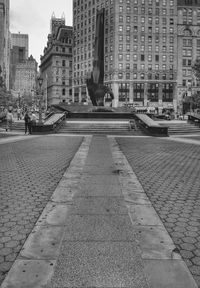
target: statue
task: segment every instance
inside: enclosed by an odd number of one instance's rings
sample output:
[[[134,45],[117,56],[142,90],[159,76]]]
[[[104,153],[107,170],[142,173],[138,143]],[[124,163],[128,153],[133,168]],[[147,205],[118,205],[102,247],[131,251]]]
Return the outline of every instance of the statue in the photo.
[[[112,100],[114,99],[114,95],[111,89],[107,86],[101,83],[95,83],[93,79],[93,75],[92,74],[90,79],[89,77],[86,81],[88,92],[89,95],[93,106],[104,106],[104,100],[105,94],[109,94]]]
[[[103,84],[104,74],[104,20],[105,8],[103,8],[99,11],[97,11],[96,24],[96,33],[94,47],[94,52],[93,71],[92,71],[90,76],[87,78],[86,83],[88,91],[93,106],[104,106],[104,100],[105,94],[109,94],[112,100],[114,99],[114,95],[111,89],[105,85]]]

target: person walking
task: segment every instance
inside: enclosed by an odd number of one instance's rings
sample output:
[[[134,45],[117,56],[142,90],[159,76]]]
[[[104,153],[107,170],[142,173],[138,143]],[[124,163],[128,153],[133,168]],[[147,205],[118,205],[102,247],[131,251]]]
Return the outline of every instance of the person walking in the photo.
[[[7,123],[6,130],[7,132],[9,128],[10,131],[12,131],[13,117],[12,111],[10,110],[8,110],[6,117]]]
[[[20,120],[21,120],[21,109],[19,107],[17,110],[17,119]]]
[[[32,112],[30,111],[28,114],[30,118],[29,123],[28,121],[28,126],[29,134],[32,134],[32,128],[33,124],[32,120],[33,120],[32,116]]]
[[[31,118],[32,126],[36,126],[37,117],[36,116],[33,110],[32,113]]]
[[[31,119],[29,115],[28,111],[26,111],[24,116],[25,126],[25,135],[28,131],[30,133],[28,134],[32,134],[30,132],[30,125]]]

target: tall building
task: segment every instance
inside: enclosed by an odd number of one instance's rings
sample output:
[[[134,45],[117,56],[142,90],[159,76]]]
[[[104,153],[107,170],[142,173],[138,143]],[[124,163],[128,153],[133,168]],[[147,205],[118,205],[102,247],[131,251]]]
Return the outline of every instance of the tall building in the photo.
[[[43,55],[41,57],[40,71],[43,79],[43,88],[45,96],[47,100],[47,107],[53,104],[57,104],[61,102],[70,102],[72,97],[72,92],[71,88],[72,84],[72,52],[73,34],[73,30],[71,26],[65,26],[65,20],[64,15],[60,18],[56,18],[53,13],[51,20],[51,30],[48,36],[47,46],[45,47]]]
[[[15,80],[13,84],[13,90],[17,92],[17,96],[22,100],[30,105],[35,100],[34,97],[34,92],[36,89],[37,68],[37,63],[31,54],[31,56],[27,58],[29,59],[25,59],[21,61],[16,64],[15,73]]]
[[[178,89],[178,107],[181,112],[184,107],[183,107],[185,96],[189,96],[196,91],[200,90],[200,84],[195,78],[192,72],[192,65],[196,59],[200,57],[200,0],[178,0],[177,6],[178,12],[178,59],[178,71],[179,71],[177,79]]]
[[[5,84],[7,90],[9,90],[9,62],[10,42],[9,23],[9,17],[10,1],[8,0],[0,0],[0,64],[2,71],[2,75],[4,80],[4,84]]]
[[[15,91],[15,86],[16,68],[18,64],[24,62],[28,59],[29,47],[28,48],[29,41],[28,34],[14,33],[12,33],[11,36],[11,40],[10,59],[10,86],[13,92],[14,93],[15,93],[14,90],[17,94],[19,91]]]
[[[117,1],[111,0],[88,1],[78,0],[73,1],[74,36],[73,81],[73,95],[75,101],[80,101],[85,95],[85,78],[88,72],[92,71],[93,55],[93,45],[95,37],[96,21],[97,10],[105,7],[104,35],[104,53],[105,57],[104,70],[104,82],[112,88],[115,98],[113,102],[113,106],[121,106],[125,103],[134,103],[138,105],[151,106],[155,107],[159,110],[172,108],[177,109],[177,44],[177,11],[176,0],[121,0]]]
[[[11,49],[14,49],[12,48],[17,47],[18,49],[18,56],[16,56],[20,59],[26,59],[28,58],[29,48],[29,39],[28,34],[21,34],[20,32],[18,33],[12,33],[11,36]]]

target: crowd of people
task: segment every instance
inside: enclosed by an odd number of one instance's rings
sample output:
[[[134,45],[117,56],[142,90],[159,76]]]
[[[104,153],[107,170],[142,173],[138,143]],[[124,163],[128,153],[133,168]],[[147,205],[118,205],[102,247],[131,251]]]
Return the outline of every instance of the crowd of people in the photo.
[[[32,134],[33,128],[35,125],[36,127],[37,117],[34,111],[27,109],[23,110],[19,108],[17,108],[16,113],[17,114],[16,117],[18,121],[20,120],[24,120],[25,124],[25,134]],[[6,121],[6,126],[5,130],[8,131],[12,131],[12,127],[14,122],[14,114],[13,109],[8,107],[8,109],[4,109],[3,112],[4,117]]]

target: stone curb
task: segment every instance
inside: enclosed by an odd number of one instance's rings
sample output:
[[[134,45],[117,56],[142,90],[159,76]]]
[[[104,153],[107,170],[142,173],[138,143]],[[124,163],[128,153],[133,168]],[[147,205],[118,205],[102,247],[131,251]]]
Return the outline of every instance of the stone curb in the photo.
[[[44,209],[35,226],[25,242],[19,255],[13,264],[10,270],[0,288],[25,288],[29,287],[36,288],[44,287],[52,277],[59,253],[64,231],[65,220],[74,195],[79,189],[78,185],[84,164],[88,154],[90,144],[92,137],[85,137],[82,143],[58,185],[51,198]]]
[[[190,288],[198,288],[196,283],[189,270],[176,248],[173,242],[147,196],[143,188],[132,169],[123,153],[121,151],[116,141],[113,137],[108,137],[110,144],[114,162],[119,176],[119,180],[129,215],[135,231],[137,231],[137,241],[140,249],[144,267],[145,274],[150,286],[154,288],[181,288],[185,287]]]

